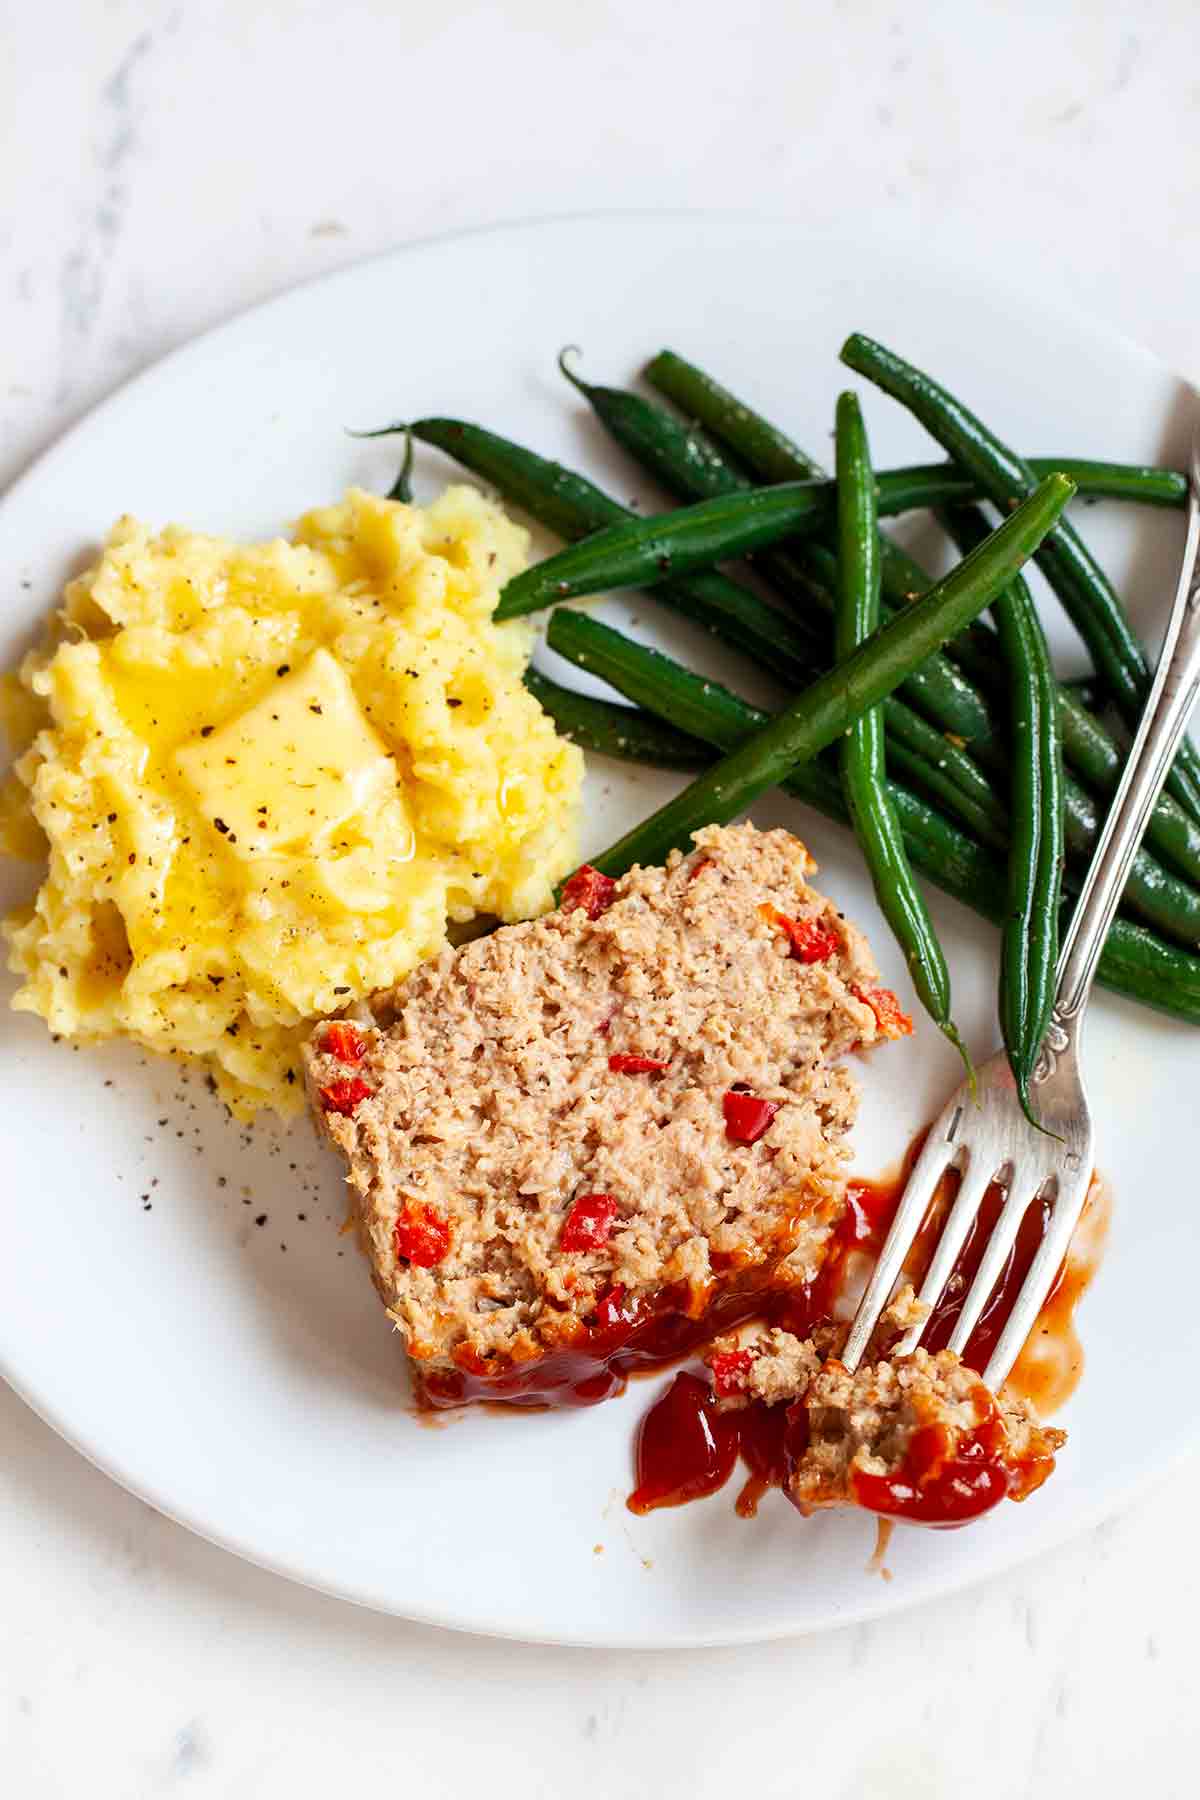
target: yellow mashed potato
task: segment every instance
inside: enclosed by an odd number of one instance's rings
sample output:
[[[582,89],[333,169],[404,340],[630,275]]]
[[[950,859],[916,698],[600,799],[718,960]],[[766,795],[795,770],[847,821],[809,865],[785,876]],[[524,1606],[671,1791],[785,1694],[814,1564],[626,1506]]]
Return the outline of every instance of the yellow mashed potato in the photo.
[[[172,527],[156,536],[129,516],[117,523],[98,563],[68,586],[51,641],[24,661],[7,710],[27,741],[3,806],[8,847],[48,855],[48,873],[30,909],[6,922],[12,968],[25,979],[13,1004],[42,1016],[52,1031],[88,1041],[123,1035],[153,1050],[206,1062],[235,1113],[300,1108],[297,1048],[311,1021],[395,982],[446,942],[447,926],[485,912],[509,920],[538,914],[575,860],[573,833],[583,762],[521,685],[533,638],[524,624],[490,620],[502,584],[525,564],[527,535],[473,489],[454,486],[426,509],[357,492],[300,520],[291,540],[243,546]]]

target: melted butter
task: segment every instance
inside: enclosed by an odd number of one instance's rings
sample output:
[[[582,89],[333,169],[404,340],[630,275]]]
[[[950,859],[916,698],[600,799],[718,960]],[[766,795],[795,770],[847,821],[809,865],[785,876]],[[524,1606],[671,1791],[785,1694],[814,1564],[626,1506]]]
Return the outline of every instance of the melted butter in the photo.
[[[362,714],[345,671],[327,650],[317,650],[300,669],[276,681],[257,704],[174,752],[173,765],[194,803],[240,858],[268,855],[293,842],[323,838],[355,816],[370,815],[396,788],[396,767],[384,744]]]

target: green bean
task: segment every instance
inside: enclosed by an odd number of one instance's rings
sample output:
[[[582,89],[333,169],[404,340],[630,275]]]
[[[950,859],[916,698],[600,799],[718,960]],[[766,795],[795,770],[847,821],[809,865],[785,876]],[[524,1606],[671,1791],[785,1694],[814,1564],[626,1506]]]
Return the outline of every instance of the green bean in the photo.
[[[685,501],[698,501],[753,489],[749,477],[696,428],[682,423],[665,409],[628,390],[588,382],[566,365],[564,351],[559,359],[559,369],[588,403],[615,440],[632,455],[639,465],[661,481],[675,498]],[[788,547],[777,547],[760,551],[754,560],[757,570],[788,599],[794,600],[802,589],[802,577]],[[833,495],[828,496],[832,517]]]
[[[1060,686],[1059,699],[1064,753],[1071,766],[1101,799],[1114,795],[1127,759],[1106,729],[1076,697]],[[1173,869],[1193,882],[1200,879],[1200,828],[1172,796],[1160,793],[1147,828],[1146,841]]]
[[[813,484],[796,484],[729,494],[692,506],[610,527],[522,572],[507,583],[494,616],[498,621],[540,610],[562,601],[626,587],[650,587],[752,552],[806,529],[814,529],[829,513],[831,495]]]
[[[1057,693],[1046,641],[1025,581],[1018,575],[991,606],[1008,675],[1011,746],[1010,844],[1007,865],[1007,909],[1002,934],[999,999],[1001,1029],[1020,1103],[1031,1123],[1038,1124],[1030,1105],[1029,1084],[1049,1022],[1054,1000],[1064,845],[1062,762]],[[986,536],[986,522],[974,508],[954,508],[944,515],[961,550],[970,550]]]
[[[678,498],[697,501],[747,490],[747,479],[714,446],[702,440],[663,409],[635,394],[585,383],[571,371],[564,371],[619,441]],[[982,759],[999,765],[1002,754],[987,706],[951,662],[939,655],[911,674],[902,688],[905,699]],[[775,551],[756,557],[756,569],[792,603],[816,598],[831,614],[833,581],[827,577],[835,564],[815,539],[798,553]],[[930,583],[902,552],[882,538],[884,588],[891,593],[901,586],[907,604],[915,577],[923,593]],[[760,661],[759,647],[744,638],[740,646]],[[836,485],[824,484],[835,504],[830,523],[836,522]],[[825,586],[814,585],[813,570],[825,571]],[[784,677],[796,679],[794,666]]]
[[[1035,478],[1028,464],[1005,445],[944,388],[880,344],[860,334],[853,334],[842,347],[842,361],[902,402],[975,479],[993,502],[1006,508],[1029,492]],[[1042,545],[1037,559],[1090,653],[1094,666],[1131,726],[1139,719],[1151,679],[1150,667],[1116,593],[1072,526],[1064,520]],[[1183,740],[1168,780],[1174,795],[1200,821],[1200,756],[1188,739]]]
[[[1143,847],[1136,853],[1123,893],[1123,906],[1154,930],[1192,949],[1200,949],[1200,892],[1168,871]],[[1064,781],[1064,827],[1066,848],[1072,861],[1086,867],[1099,839],[1104,816],[1091,795],[1068,775]]]
[[[700,369],[672,351],[663,350],[646,366],[645,377],[655,389],[676,403],[686,415],[727,446],[760,479],[774,482],[821,478],[823,471],[788,437]],[[1187,503],[1188,485],[1186,475],[1169,468],[1065,457],[1028,459],[1028,466],[1039,480],[1059,469],[1074,481],[1081,497],[1107,497],[1158,506],[1181,507]],[[880,516],[982,499],[986,494],[972,477],[952,461],[884,471],[878,475]]]
[[[585,750],[663,768],[691,771],[707,767],[712,758],[704,744],[680,732],[656,716],[639,709],[588,696],[566,688],[532,667],[525,673],[525,686],[555,723],[558,732]]]
[[[912,672],[900,691],[907,701],[946,735],[949,742],[968,749],[971,756],[991,770],[1007,767],[1007,751],[987,701],[944,654],[940,653]],[[809,597],[832,615],[837,582],[837,559],[825,545],[814,541],[806,547],[805,558]],[[885,607],[881,610],[885,621],[897,616],[896,608]],[[931,584],[925,579],[919,592],[928,592]],[[913,597],[911,593],[905,596],[905,607]],[[885,584],[887,579],[885,563],[882,573]]]
[[[962,1056],[972,1086],[975,1072],[965,1045],[952,1020],[949,971],[928,910],[908,864],[901,830],[887,792],[883,708],[878,706],[860,715],[840,740],[840,762],[843,790],[857,839],[870,872],[878,905],[905,957],[914,987],[925,1010]],[[856,395],[846,391],[838,398],[836,418],[836,462],[838,502],[839,582],[834,630],[834,649],[836,662],[843,663],[877,631],[880,621],[880,543],[869,447]]]
[[[1001,847],[1007,844],[1007,812],[988,775],[969,753],[951,741],[896,695],[883,702],[887,740],[888,764],[899,754],[918,759],[924,770],[920,780],[930,796],[970,825],[971,830],[985,842]]]
[[[1006,851],[1008,842],[1007,812],[994,794],[982,803],[976,794],[965,791],[947,778],[936,763],[897,739],[889,729],[887,744],[887,767],[890,775],[894,775],[935,806],[949,819],[962,827],[979,842],[999,851]]]
[[[1094,677],[1067,679],[1056,684],[1063,759],[1101,798],[1114,794],[1124,767],[1124,757],[1108,731],[1093,714],[1087,702],[1095,697]],[[1200,828],[1170,795],[1160,794],[1147,827],[1146,842],[1187,882],[1200,881]],[[1144,885],[1138,882],[1136,868],[1130,879],[1129,903],[1146,918],[1162,923],[1164,903],[1173,906],[1178,896],[1177,919],[1170,933],[1192,943],[1190,889],[1183,883],[1176,884],[1148,858]],[[947,646],[948,654],[990,694],[996,690],[1002,670],[999,642],[992,628],[979,619]],[[828,582],[833,560],[814,543],[805,552],[814,574],[819,571]],[[1089,796],[1068,786],[1068,797],[1075,792],[1077,816],[1093,805]],[[930,583],[915,566],[913,593],[923,591]],[[989,767],[997,766],[989,745],[981,753]],[[825,555],[827,567],[820,569],[818,558]],[[938,509],[945,523],[948,509]],[[1077,830],[1075,848],[1083,842]],[[1067,820],[1071,824],[1071,807],[1068,803]]]
[[[735,749],[765,726],[770,716],[729,691],[586,616],[560,609],[551,618],[547,641],[571,661],[606,680],[637,705],[659,714],[684,732],[705,740],[721,753]],[[910,860],[937,886],[993,924],[1004,922],[1006,887],[1004,863],[891,776],[888,791],[899,816]],[[1190,1023],[1200,1023],[1200,958],[1163,943],[1148,930],[1119,917],[1110,929],[1098,970],[1099,981],[1111,990]],[[850,823],[838,780],[820,759],[795,768],[781,785],[788,792],[839,824]]]
[[[671,351],[663,351],[645,371],[651,383],[742,459],[755,477],[765,480],[791,479],[823,472],[793,441],[705,373]],[[1115,792],[1125,761],[1106,729],[1091,715],[1084,697],[1070,681],[1058,685],[1064,759],[1092,790],[1104,798]],[[1192,881],[1200,881],[1200,827],[1171,795],[1160,794],[1147,829],[1147,841],[1174,870]],[[1186,478],[1173,471],[1122,465],[1084,464],[1094,483],[1100,470],[1114,472],[1108,491],[1161,504],[1177,504],[1186,494]],[[987,694],[994,692],[1003,669],[995,632],[980,619],[947,645],[947,656]],[[922,697],[906,686],[905,694],[919,709],[970,744],[971,753],[990,768],[1000,768],[1005,754],[989,730],[963,730],[944,709],[950,701],[963,713],[971,706],[965,694],[948,695],[945,682]],[[903,605],[929,587],[929,576],[887,539],[881,580],[885,597]],[[827,610],[831,609],[835,565],[826,548],[810,539],[801,552],[810,595]],[[1033,461],[1035,472],[1047,465]]]
[[[672,849],[687,845],[696,829],[733,818],[796,765],[810,759],[895,688],[921,662],[996,597],[1061,514],[1074,490],[1067,478],[1056,475],[1048,478],[988,539],[936,587],[880,629],[847,660],[813,683],[798,700],[751,741],[705,773],[593,862],[603,872],[617,875],[636,862],[661,863]],[[620,566],[629,546],[609,544],[606,567]]]

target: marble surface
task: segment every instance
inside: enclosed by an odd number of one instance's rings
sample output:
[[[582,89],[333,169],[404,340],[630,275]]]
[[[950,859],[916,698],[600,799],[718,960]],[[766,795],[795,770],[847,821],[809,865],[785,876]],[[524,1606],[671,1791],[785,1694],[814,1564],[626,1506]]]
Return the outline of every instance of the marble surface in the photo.
[[[496,219],[619,205],[757,205],[825,225],[850,211],[1003,268],[1024,267],[1200,378],[1200,91],[1191,0],[959,6],[747,0],[736,10],[704,0],[412,4],[412,0],[193,0],[193,4],[45,0],[0,14],[0,485],[115,384],[200,329],[298,280],[405,240]],[[113,1487],[0,1388],[0,1793],[22,1800],[187,1793],[214,1800],[361,1792],[384,1783],[437,1800],[486,1784],[494,1795],[715,1795],[741,1784],[765,1800],[814,1790],[851,1800],[1125,1794],[1140,1785],[1163,1800],[1193,1794],[1200,1741],[1192,1612],[1200,1598],[1193,1548],[1195,1461],[1123,1515],[1053,1556],[954,1600],[818,1640],[691,1655],[573,1653],[490,1643],[417,1629],[318,1597],[233,1561]]]

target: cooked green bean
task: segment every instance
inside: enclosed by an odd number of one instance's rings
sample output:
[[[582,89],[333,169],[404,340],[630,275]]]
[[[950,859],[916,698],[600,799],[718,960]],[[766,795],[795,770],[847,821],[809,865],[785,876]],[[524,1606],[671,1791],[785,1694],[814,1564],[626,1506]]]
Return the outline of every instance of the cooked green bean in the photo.
[[[812,758],[867,710],[885,697],[915,667],[985,607],[1005,587],[1062,512],[1075,489],[1065,477],[1053,475],[941,583],[884,626],[843,663],[813,683],[798,700],[751,741],[700,777],[596,860],[595,866],[608,874],[619,874],[636,862],[662,863],[671,849],[689,844],[693,832],[706,824],[730,820],[796,765]],[[629,545],[609,543],[606,567],[623,566]]]
[[[911,674],[900,690],[908,702],[942,731],[950,743],[968,749],[971,756],[991,770],[1007,767],[1007,750],[988,702],[945,654],[940,652]],[[808,597],[832,615],[837,581],[837,560],[825,545],[814,541],[805,548]],[[882,607],[884,621],[897,616],[896,608]],[[927,592],[932,583],[925,579],[919,592]],[[905,608],[914,596],[909,592],[905,597]],[[886,584],[886,561],[882,573]]]
[[[656,404],[618,389],[595,387],[569,372],[569,378],[624,447],[677,497],[697,501],[747,490],[746,477],[709,442],[698,443],[695,434]],[[911,674],[901,690],[906,700],[983,760],[999,764],[1002,753],[987,705],[946,657],[939,655]],[[790,602],[789,617],[796,620],[795,603],[818,597],[826,612],[832,612],[833,581],[827,578],[836,565],[815,539],[798,552],[776,550],[756,557],[756,569]],[[881,538],[884,591],[901,590],[905,603],[912,598],[914,580],[920,593],[927,590],[929,582],[898,547]],[[761,661],[758,647],[745,634],[739,646]],[[835,507],[829,524],[836,524],[836,484],[825,482]],[[813,570],[826,572],[825,588],[813,587]],[[795,669],[780,671],[784,679],[795,679]],[[719,625],[713,627],[730,641]],[[772,629],[780,635],[778,619]]]
[[[585,615],[559,609],[551,618],[548,635],[551,645],[571,661],[602,678],[636,704],[667,719],[677,727],[727,753],[763,728],[770,716],[729,691]],[[936,885],[992,923],[1002,924],[1006,909],[1004,864],[901,783],[889,777],[889,793],[900,818],[910,860]],[[1191,1023],[1200,1023],[1200,958],[1160,941],[1152,932],[1119,917],[1110,929],[1099,967],[1098,980],[1111,990]],[[850,823],[838,781],[821,758],[795,768],[782,784],[785,790],[840,824]]]
[[[716,437],[764,481],[788,481],[820,478],[823,471],[788,437],[707,374],[671,350],[661,351],[644,370],[647,381],[706,431]],[[1158,506],[1183,507],[1189,490],[1186,476],[1174,469],[1138,464],[1111,463],[1088,458],[1028,458],[1028,465],[1038,480],[1059,469],[1074,481],[1081,497],[1107,497]],[[952,461],[883,471],[878,476],[880,515],[931,508],[987,497],[972,476]]]
[[[905,958],[916,993],[928,1014],[961,1055],[972,1083],[974,1072],[969,1053],[952,1020],[949,971],[928,910],[909,866],[900,826],[887,792],[883,709],[877,705],[861,715],[843,736],[839,745],[842,783],[855,834],[870,873],[878,904]],[[838,397],[836,417],[838,588],[834,627],[834,654],[841,665],[880,627],[880,543],[869,447],[856,395],[846,391]]]
[[[790,438],[701,370],[669,350],[656,357],[645,372],[651,383],[740,458],[755,477],[765,480],[791,479],[823,472]],[[1064,759],[1094,792],[1105,797],[1115,792],[1125,761],[1106,729],[1088,712],[1086,699],[1070,681],[1059,684],[1060,718]],[[1172,869],[1192,881],[1200,881],[1200,826],[1170,794],[1158,798],[1147,829],[1147,840]],[[1186,478],[1171,470],[1094,463],[1083,465],[1095,482],[1098,470],[1112,473],[1110,492],[1163,504],[1178,504],[1186,494]],[[947,645],[947,656],[988,695],[995,690],[1002,667],[995,631],[979,619]],[[909,687],[905,695],[927,715],[969,743],[972,754],[991,768],[1000,768],[1003,759],[996,739],[952,724],[944,710],[948,698],[944,681],[936,692],[920,697]],[[885,539],[882,581],[884,597],[902,605],[929,587],[929,576],[897,546]],[[815,539],[806,541],[801,552],[810,597],[831,609],[835,565],[826,548]],[[963,711],[971,702],[961,691],[952,700]],[[1039,472],[1049,465],[1036,460],[1029,465]],[[1078,463],[1059,463],[1069,475]]]
[[[1123,907],[1160,934],[1193,949],[1200,949],[1200,892],[1169,871],[1142,846],[1135,855],[1122,897]],[[1105,815],[1090,794],[1068,774],[1064,780],[1064,836],[1070,862],[1086,869],[1098,841]]]
[[[531,666],[525,673],[525,686],[552,719],[559,732],[585,750],[663,768],[691,771],[707,767],[712,759],[706,745],[685,735],[658,717],[643,710],[588,696],[562,686]]]
[[[1061,745],[1057,693],[1046,641],[1025,581],[1019,575],[993,602],[992,611],[1008,673],[1011,756],[1010,841],[1007,865],[1007,908],[1002,934],[999,997],[1001,1031],[1021,1106],[1031,1123],[1038,1124],[1030,1107],[1029,1084],[1049,1022],[1054,1000],[1064,846]],[[986,522],[974,508],[954,508],[944,514],[960,549],[970,550],[986,536]]]
[[[753,490],[752,480],[697,428],[683,423],[664,408],[631,391],[588,382],[565,364],[564,355],[558,359],[562,373],[585,399],[613,437],[646,470],[664,484],[673,497],[688,502]],[[803,578],[790,550],[785,546],[761,550],[755,558],[756,569],[785,597],[794,601],[803,589]]]
[[[537,611],[561,601],[628,587],[650,587],[750,553],[803,530],[815,529],[829,514],[832,497],[828,490],[809,483],[733,493],[675,511],[614,525],[522,572],[505,586],[495,616],[498,621]]]
[[[842,361],[903,403],[963,468],[968,469],[993,503],[1006,508],[1029,492],[1035,479],[1029,465],[1001,441],[945,389],[922,372],[870,338],[854,333],[842,347]],[[1132,726],[1139,720],[1151,679],[1148,662],[1117,595],[1072,526],[1064,519],[1040,547],[1038,561],[1088,649],[1093,663],[1119,709]],[[1200,756],[1189,740],[1183,740],[1168,778],[1173,794],[1200,821]]]

